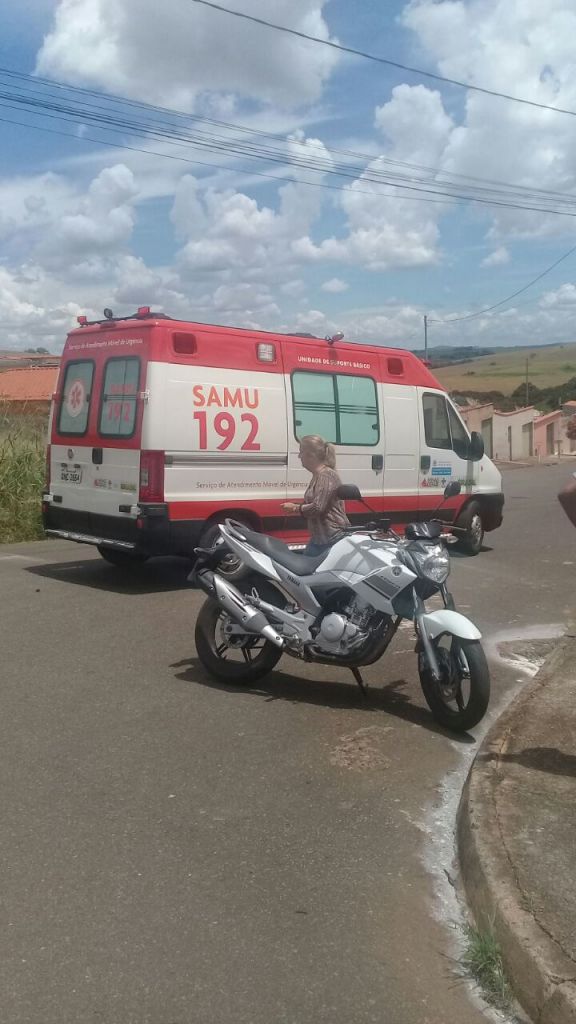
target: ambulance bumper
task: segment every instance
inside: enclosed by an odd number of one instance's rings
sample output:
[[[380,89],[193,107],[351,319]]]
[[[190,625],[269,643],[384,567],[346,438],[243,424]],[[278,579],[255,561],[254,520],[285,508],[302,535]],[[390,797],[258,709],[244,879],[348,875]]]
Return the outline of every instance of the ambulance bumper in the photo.
[[[50,537],[56,537],[77,543],[139,553],[147,556],[162,555],[191,555],[198,543],[205,525],[202,521],[181,523],[169,521],[167,506],[162,504],[139,505],[137,513],[109,516],[85,511],[69,509],[44,501],[43,506],[43,523],[46,534]]]

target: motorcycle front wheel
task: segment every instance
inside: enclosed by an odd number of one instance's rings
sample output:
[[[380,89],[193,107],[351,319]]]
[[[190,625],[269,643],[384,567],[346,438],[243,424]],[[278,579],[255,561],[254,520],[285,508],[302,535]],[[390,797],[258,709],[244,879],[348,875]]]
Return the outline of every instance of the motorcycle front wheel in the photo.
[[[445,635],[432,641],[441,675],[440,681],[435,680],[432,674],[423,649],[419,652],[419,676],[424,696],[435,719],[443,726],[454,732],[465,732],[477,725],[486,713],[490,695],[490,676],[485,654],[479,641],[464,640],[450,635]]]
[[[198,616],[195,631],[195,642],[199,660],[208,673],[218,680],[236,685],[248,685],[271,672],[282,655],[282,650],[264,638],[256,635],[240,634],[235,630],[235,623],[218,602],[208,599],[202,607]]]

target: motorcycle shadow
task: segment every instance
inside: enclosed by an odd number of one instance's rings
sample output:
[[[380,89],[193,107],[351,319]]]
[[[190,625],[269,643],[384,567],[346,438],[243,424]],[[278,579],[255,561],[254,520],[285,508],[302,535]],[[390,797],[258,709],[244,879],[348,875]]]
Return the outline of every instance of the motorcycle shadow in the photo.
[[[180,670],[175,673],[175,677],[183,682],[197,684],[222,692],[236,695],[243,693],[269,701],[285,701],[291,703],[303,703],[338,710],[358,711],[364,713],[384,713],[449,738],[453,741],[467,745],[477,743],[471,733],[455,733],[436,723],[426,705],[415,703],[408,692],[415,685],[406,679],[393,680],[377,687],[369,685],[366,699],[362,696],[354,681],[344,682],[304,678],[281,671],[274,671],[252,685],[240,685],[216,680],[206,672],[198,658],[191,657],[170,665],[171,668]]]

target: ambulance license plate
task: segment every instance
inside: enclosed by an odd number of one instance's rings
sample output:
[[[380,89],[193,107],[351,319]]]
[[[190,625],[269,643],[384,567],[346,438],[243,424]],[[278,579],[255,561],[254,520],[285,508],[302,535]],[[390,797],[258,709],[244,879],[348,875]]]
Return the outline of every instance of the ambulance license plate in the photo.
[[[82,481],[82,468],[74,466],[61,466],[61,482],[72,484],[80,484]]]

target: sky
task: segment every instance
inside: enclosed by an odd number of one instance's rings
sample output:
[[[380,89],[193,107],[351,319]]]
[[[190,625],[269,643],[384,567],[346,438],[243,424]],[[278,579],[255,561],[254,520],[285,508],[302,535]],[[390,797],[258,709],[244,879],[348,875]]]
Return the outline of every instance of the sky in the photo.
[[[501,346],[576,342],[576,252],[521,295],[486,314],[479,313],[519,290],[575,246],[576,128],[573,116],[488,95],[344,53],[184,0],[4,0],[0,68],[0,349],[44,346],[58,353],[78,314],[100,317],[105,306],[124,316],[142,304],[187,320],[326,336],[341,330],[349,340],[418,349],[423,343],[423,317],[429,317],[429,344]],[[409,0],[222,0],[231,9],[465,83],[576,112],[576,7],[568,0]],[[115,124],[93,121],[114,109]],[[24,93],[45,106],[21,104]],[[5,72],[18,72],[34,78],[16,79]],[[490,202],[469,202],[471,193]],[[53,110],[55,98],[68,112]]]

